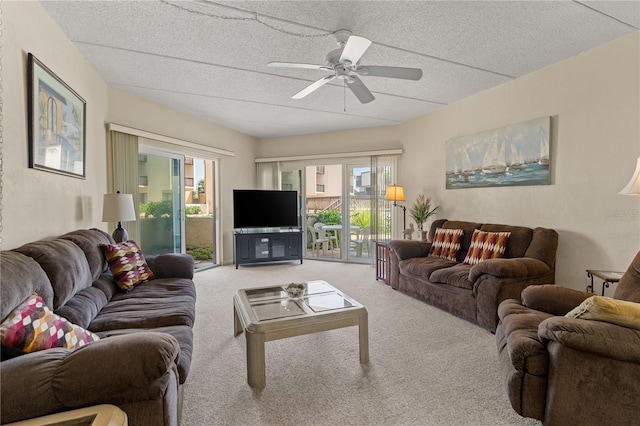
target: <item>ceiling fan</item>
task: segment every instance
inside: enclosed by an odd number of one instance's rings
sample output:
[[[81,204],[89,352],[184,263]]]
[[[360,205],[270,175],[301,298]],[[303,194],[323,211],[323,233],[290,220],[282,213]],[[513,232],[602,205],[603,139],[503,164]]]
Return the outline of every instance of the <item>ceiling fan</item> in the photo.
[[[292,96],[292,99],[301,99],[324,85],[337,78],[343,80],[360,102],[364,104],[373,101],[375,98],[371,92],[357,76],[368,76],[383,77],[419,81],[422,76],[422,70],[417,68],[409,68],[389,66],[359,65],[359,61],[372,42],[365,38],[353,35],[347,30],[339,30],[333,34],[341,47],[328,53],[326,57],[328,65],[320,65],[284,62],[270,62],[267,66],[276,67],[313,69],[332,71],[333,75],[326,76],[316,81]]]

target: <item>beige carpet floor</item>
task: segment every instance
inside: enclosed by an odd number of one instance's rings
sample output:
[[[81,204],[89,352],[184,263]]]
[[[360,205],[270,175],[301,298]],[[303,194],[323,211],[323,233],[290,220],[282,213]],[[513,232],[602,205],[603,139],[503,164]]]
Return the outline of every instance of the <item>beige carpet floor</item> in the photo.
[[[536,425],[540,423],[519,416],[510,407],[498,369],[495,336],[479,327],[396,291],[375,278],[374,266],[312,261],[305,261],[303,265],[296,263],[241,267],[225,266],[198,272],[195,278],[198,294],[192,367],[185,389],[182,425]],[[322,278],[363,304],[369,312],[370,364],[360,365],[358,355],[358,328],[352,327],[266,343],[266,389],[256,390],[247,385],[244,335],[233,337],[233,294],[240,288],[283,284]]]

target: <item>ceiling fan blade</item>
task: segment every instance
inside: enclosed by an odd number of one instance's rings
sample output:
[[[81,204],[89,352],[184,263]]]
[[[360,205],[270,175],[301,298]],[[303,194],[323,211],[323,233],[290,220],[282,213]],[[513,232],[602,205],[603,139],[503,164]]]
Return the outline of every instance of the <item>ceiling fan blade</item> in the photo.
[[[319,69],[332,71],[333,69],[330,67],[322,65],[308,64],[299,63],[279,62],[270,62],[267,66],[274,67],[296,68],[311,69]]]
[[[371,41],[365,38],[357,36],[350,36],[347,41],[340,57],[339,62],[342,62],[346,60],[350,61],[352,64],[356,64],[372,43]]]
[[[355,71],[357,74],[365,76],[372,76],[393,78],[411,80],[417,81],[420,80],[423,74],[421,69],[417,68],[410,68],[386,66],[371,66],[363,65],[358,67]]]
[[[322,86],[336,78],[336,75],[330,75],[322,78],[316,81],[299,92],[292,96],[292,99],[301,99],[303,98],[317,89]]]
[[[360,101],[363,105],[364,104],[368,103],[376,99],[370,91],[358,77],[352,75],[350,78],[354,81],[350,82],[347,81],[347,85],[354,94]]]

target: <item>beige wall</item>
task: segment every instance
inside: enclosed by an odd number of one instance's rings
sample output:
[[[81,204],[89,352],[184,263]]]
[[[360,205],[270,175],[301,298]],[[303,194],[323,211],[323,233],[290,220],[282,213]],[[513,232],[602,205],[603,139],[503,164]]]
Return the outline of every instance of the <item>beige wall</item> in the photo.
[[[102,195],[106,190],[106,136],[105,123],[110,122],[201,144],[226,149],[235,153],[235,157],[220,157],[220,203],[222,207],[223,262],[232,263],[232,188],[237,187],[253,187],[255,183],[254,149],[256,141],[252,138],[229,129],[188,116],[117,90],[109,88],[52,20],[38,2],[3,2],[2,76],[4,109],[3,190],[2,233],[4,249],[11,249],[29,241],[56,236],[78,228],[96,227],[107,230],[107,224],[101,223]],[[26,101],[27,52],[33,53],[87,101],[87,119],[86,180],[78,179],[28,168]]]
[[[10,249],[32,240],[55,236],[74,229],[90,227],[103,227],[101,220],[102,198],[106,185],[105,140],[104,123],[107,112],[107,86],[50,18],[38,2],[2,2],[2,37],[3,135],[3,178],[2,201],[3,249]],[[27,55],[32,53],[87,101],[86,118],[86,179],[80,179],[28,168],[27,108]]]
[[[398,126],[260,141],[259,155],[266,157],[336,152],[402,147],[404,151],[398,162],[398,183],[404,185],[409,205],[420,192],[430,196],[441,209],[436,217],[519,225],[552,227],[560,233],[556,279],[559,284],[584,289],[586,268],[624,270],[640,247],[640,199],[616,195],[632,175],[640,149],[640,32],[631,35],[474,96]],[[445,190],[445,142],[450,139],[537,118],[552,115],[552,185]]]
[[[255,187],[255,175],[254,154],[256,139],[229,129],[182,114],[155,103],[150,102],[113,88],[108,88],[108,108],[107,121],[114,123],[184,140],[206,146],[224,149],[234,152],[235,156],[220,156],[219,167],[222,238],[222,263],[233,263],[233,217],[232,192],[233,188],[248,188]]]

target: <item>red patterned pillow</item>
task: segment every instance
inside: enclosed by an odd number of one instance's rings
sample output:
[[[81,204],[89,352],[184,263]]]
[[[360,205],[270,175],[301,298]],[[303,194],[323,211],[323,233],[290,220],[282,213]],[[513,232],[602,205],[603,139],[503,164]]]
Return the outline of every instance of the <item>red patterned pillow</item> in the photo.
[[[3,346],[8,347],[27,353],[53,348],[62,348],[75,349],[91,342],[99,340],[98,336],[91,332],[84,329],[53,313],[44,303],[41,297],[34,293],[11,312],[6,319],[0,326],[0,340]]]
[[[489,232],[481,231],[476,229],[473,234],[471,243],[463,263],[465,264],[474,265],[484,260],[495,258],[503,258],[506,250],[507,243],[511,233],[509,232]]]
[[[429,253],[429,257],[439,257],[454,261],[456,260],[458,252],[461,247],[460,241],[463,234],[463,229],[448,229],[436,228],[433,241]]]
[[[110,269],[119,287],[126,292],[131,291],[136,285],[154,278],[153,272],[149,268],[143,255],[137,244],[134,241],[130,240],[116,244],[101,244],[100,246],[104,253]]]

